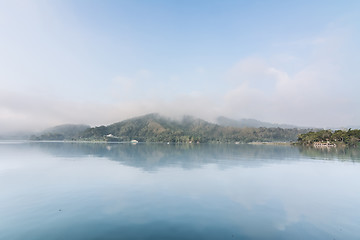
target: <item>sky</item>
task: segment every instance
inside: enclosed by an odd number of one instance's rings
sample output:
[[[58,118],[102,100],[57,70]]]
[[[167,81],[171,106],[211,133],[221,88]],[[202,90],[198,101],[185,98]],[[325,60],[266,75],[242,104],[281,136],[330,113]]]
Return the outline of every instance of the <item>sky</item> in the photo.
[[[166,116],[175,117],[190,115],[212,121],[220,115],[235,119],[252,118],[263,121],[315,127],[333,127],[360,126],[360,70],[360,1],[261,1],[161,0],[142,1],[134,0],[118,1],[72,0],[34,1],[0,0],[0,133],[15,131],[35,130],[66,123],[82,123],[94,126],[111,124],[128,118],[156,112]]]

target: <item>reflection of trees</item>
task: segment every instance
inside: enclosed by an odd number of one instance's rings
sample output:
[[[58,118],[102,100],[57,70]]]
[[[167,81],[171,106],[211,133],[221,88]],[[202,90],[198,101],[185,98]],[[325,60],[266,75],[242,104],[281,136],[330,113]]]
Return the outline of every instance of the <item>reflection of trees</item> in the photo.
[[[340,148],[330,147],[326,148],[326,147],[319,148],[311,147],[301,146],[300,145],[299,150],[301,154],[311,158],[315,158],[331,160],[331,159],[335,160],[350,161],[348,160],[355,161],[360,161],[360,148],[354,148],[348,147]]]

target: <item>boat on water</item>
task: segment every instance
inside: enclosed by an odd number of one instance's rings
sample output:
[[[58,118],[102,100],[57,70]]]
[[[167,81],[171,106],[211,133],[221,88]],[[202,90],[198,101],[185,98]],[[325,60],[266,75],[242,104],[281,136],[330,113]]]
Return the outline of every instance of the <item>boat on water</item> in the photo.
[[[135,140],[131,140],[130,143],[135,144],[139,143],[138,142],[138,141],[134,139]]]

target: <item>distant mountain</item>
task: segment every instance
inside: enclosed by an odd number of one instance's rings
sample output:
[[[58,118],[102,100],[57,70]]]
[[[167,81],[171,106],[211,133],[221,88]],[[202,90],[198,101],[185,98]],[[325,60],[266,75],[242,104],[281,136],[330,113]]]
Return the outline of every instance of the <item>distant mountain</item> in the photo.
[[[91,127],[89,125],[77,124],[63,124],[65,125],[61,125],[46,129],[39,134],[35,135],[33,135],[29,138],[32,140],[70,140],[77,139],[83,131]]]
[[[29,139],[30,136],[34,134],[34,132],[26,131],[16,131],[12,132],[9,132],[0,134],[0,140],[25,140]]]
[[[180,121],[176,121],[159,115],[159,114],[154,113],[143,116],[133,118],[109,125],[110,126],[102,126],[88,129],[82,133],[81,138],[90,139],[90,140],[97,139],[120,141],[128,141],[135,139],[139,141],[158,142],[184,142],[198,140],[200,135],[204,135],[206,131],[210,131],[219,127],[218,125],[207,122],[203,120],[194,118],[190,116],[186,116]]]
[[[293,125],[283,124],[276,124],[265,122],[260,121],[255,119],[246,119],[236,120],[224,117],[225,116],[221,116],[217,118],[216,123],[220,125],[221,126],[235,127],[242,128],[248,127],[253,128],[265,127],[266,128],[283,128],[287,129],[296,128],[300,128],[298,127]]]
[[[311,130],[288,129],[276,128],[243,128],[231,126],[222,126],[189,116],[184,116],[182,120],[177,121],[155,114],[149,114],[144,116],[133,118],[109,125],[91,128],[87,129],[79,135],[79,139],[84,140],[92,140],[115,141],[120,142],[135,139],[141,142],[227,142],[277,141],[296,141],[298,134],[307,132]]]

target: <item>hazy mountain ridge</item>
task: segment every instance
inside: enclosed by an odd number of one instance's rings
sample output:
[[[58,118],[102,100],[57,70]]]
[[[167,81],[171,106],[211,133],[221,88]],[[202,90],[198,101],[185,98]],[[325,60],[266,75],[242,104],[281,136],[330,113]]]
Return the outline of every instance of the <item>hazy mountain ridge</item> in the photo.
[[[78,138],[81,134],[83,132],[90,127],[89,125],[79,124],[62,124],[64,125],[60,125],[43,130],[40,134],[34,135],[33,135],[29,138],[32,140],[74,140]]]
[[[294,125],[284,124],[280,124],[264,122],[254,119],[242,119],[238,120],[232,119],[222,116],[221,116],[216,119],[216,123],[220,125],[221,126],[227,126],[243,128],[247,127],[260,128],[258,127],[273,128],[283,128],[287,129],[296,128],[305,128],[303,127],[299,127]]]

